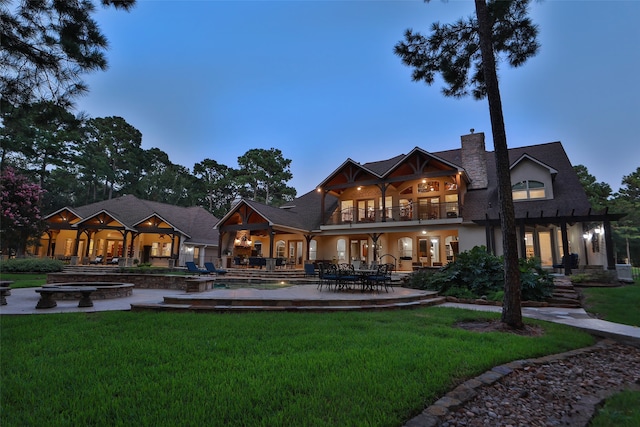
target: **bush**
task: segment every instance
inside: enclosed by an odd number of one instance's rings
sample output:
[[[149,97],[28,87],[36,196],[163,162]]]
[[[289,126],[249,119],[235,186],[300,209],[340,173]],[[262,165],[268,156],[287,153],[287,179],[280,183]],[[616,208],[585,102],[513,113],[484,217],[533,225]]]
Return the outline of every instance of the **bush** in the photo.
[[[571,282],[575,284],[584,283],[614,283],[615,281],[616,275],[610,273],[610,272],[602,270],[594,270],[587,273],[581,273],[570,276]]]
[[[524,259],[520,258],[519,262],[521,285],[521,298],[525,301],[541,301],[551,296],[553,292],[554,286],[553,279],[551,275],[541,267],[540,259],[534,258]]]
[[[504,294],[504,267],[503,258],[488,253],[485,246],[477,246],[470,250],[460,253],[455,261],[436,271],[420,271],[411,274],[406,286],[411,288],[433,290],[438,291],[441,295],[465,298],[479,298],[483,296],[493,300],[501,300]],[[533,259],[521,259],[519,263],[520,269],[522,300],[539,301],[551,296],[553,289],[553,278],[541,266],[539,260]]]
[[[42,258],[15,258],[11,259],[0,261],[0,272],[9,273],[40,273],[59,272],[63,270],[64,264],[62,261],[56,259]]]

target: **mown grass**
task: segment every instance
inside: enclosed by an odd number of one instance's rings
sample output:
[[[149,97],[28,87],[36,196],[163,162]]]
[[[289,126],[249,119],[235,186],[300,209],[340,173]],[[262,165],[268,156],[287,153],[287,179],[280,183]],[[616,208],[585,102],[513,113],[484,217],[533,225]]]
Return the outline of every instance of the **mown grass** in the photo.
[[[495,314],[437,307],[412,310],[380,312],[314,313],[247,313],[239,315],[109,312],[0,317],[1,426],[45,425],[141,425],[168,426],[195,425],[398,426],[462,381],[508,361],[554,353],[592,344],[593,337],[566,326],[527,320],[544,327],[544,336],[530,337],[501,333],[476,333],[452,327],[456,321],[484,318],[497,318]]]
[[[606,400],[605,404],[598,412],[591,421],[589,425],[591,427],[635,427],[640,426],[640,391],[624,391]]]
[[[640,326],[640,285],[636,280],[636,283],[619,287],[611,288],[583,288],[581,291],[585,297],[584,304],[585,310],[604,320],[634,326]]]
[[[14,281],[10,286],[15,289],[20,288],[39,287],[46,284],[47,273],[0,273],[0,280]]]

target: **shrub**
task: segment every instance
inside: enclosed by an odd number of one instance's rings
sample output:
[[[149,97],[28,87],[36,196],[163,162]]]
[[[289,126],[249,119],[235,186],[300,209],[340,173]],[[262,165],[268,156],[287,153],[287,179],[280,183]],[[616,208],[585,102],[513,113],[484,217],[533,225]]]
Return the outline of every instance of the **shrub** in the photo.
[[[587,273],[582,273],[571,275],[571,282],[575,284],[591,282],[592,283],[611,283],[615,282],[616,275],[604,270],[594,270]]]
[[[524,259],[520,258],[519,263],[521,286],[521,299],[527,301],[541,301],[551,296],[553,292],[554,286],[553,279],[551,275],[541,267],[540,259],[534,258]]]
[[[64,264],[62,261],[56,259],[42,258],[15,258],[11,259],[0,261],[0,272],[11,273],[40,273],[59,272],[63,270]]]
[[[412,273],[405,286],[412,288],[434,290],[445,296],[457,296],[463,298],[479,298],[483,296],[493,300],[500,300],[504,295],[504,269],[503,258],[488,253],[485,246],[477,246],[470,250],[460,253],[455,261],[436,271],[421,271]],[[522,300],[540,301],[550,296],[553,290],[553,279],[547,272],[543,270],[538,259],[520,259],[520,268],[522,296]]]

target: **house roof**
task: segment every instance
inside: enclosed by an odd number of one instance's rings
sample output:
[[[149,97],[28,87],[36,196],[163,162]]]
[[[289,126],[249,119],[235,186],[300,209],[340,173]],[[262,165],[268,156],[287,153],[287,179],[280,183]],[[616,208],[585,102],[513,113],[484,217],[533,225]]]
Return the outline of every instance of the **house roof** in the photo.
[[[311,232],[318,229],[322,220],[321,205],[321,201],[322,195],[316,191],[311,191],[279,207],[271,206],[247,199],[243,199],[239,202],[220,220],[216,223],[216,228],[220,228],[228,219],[244,205],[248,206],[257,213],[267,220],[269,224],[275,228],[295,230],[302,232]],[[325,215],[330,215],[335,209],[338,203],[338,199],[331,195],[326,195],[325,204]]]
[[[388,178],[401,169],[403,165],[407,167],[413,157],[417,156],[430,159],[438,165],[436,167],[448,172],[462,173],[465,180],[469,180],[467,174],[464,168],[460,166],[461,162],[456,163],[445,157],[439,156],[439,153],[431,153],[419,147],[416,147],[407,154],[401,154],[388,159],[361,164],[350,158],[346,160],[319,184],[317,188],[325,188],[328,186],[336,189],[336,185],[342,187],[350,184],[349,179],[354,180],[358,178],[362,179],[363,176],[379,179]],[[411,173],[421,173],[418,169],[427,167],[430,162],[419,162],[411,166]]]
[[[511,166],[525,156],[535,160],[557,172],[557,176],[554,182],[553,199],[540,199],[514,202],[515,218],[538,217],[552,218],[560,216],[588,215],[591,207],[585,192],[560,142],[549,143],[509,149],[509,160]],[[463,216],[465,220],[473,221],[499,217],[500,208],[498,194],[496,165],[494,152],[486,152],[487,163],[488,185],[486,189],[468,191],[465,196]]]
[[[184,243],[218,245],[218,232],[213,228],[218,219],[202,207],[182,207],[140,199],[132,195],[126,195],[117,198],[101,201],[78,207],[68,209],[73,211],[81,218],[86,219],[104,212],[115,218],[126,228],[135,229],[139,223],[153,216],[158,216],[169,224],[184,236]],[[55,212],[47,216],[51,217]]]
[[[516,218],[522,218],[534,216],[549,218],[560,216],[588,215],[591,208],[584,190],[560,142],[542,144],[508,149],[511,167],[524,159],[528,159],[546,167],[550,172],[558,177],[554,183],[554,199],[527,200],[514,203]],[[320,210],[322,194],[316,191],[312,191],[278,208],[247,200],[242,201],[268,220],[271,225],[307,231],[319,230],[322,219]],[[465,221],[480,221],[490,218],[494,219],[499,218],[500,208],[498,194],[495,155],[492,151],[485,153],[487,165],[488,185],[486,189],[470,190],[465,194],[462,214]],[[336,171],[350,164],[354,165],[379,177],[383,177],[390,173],[412,154],[418,150],[451,167],[463,171],[461,149],[456,149],[430,153],[417,147],[408,154],[401,154],[389,159],[360,164],[348,158]],[[325,196],[325,218],[329,217],[338,205],[338,198],[327,192]],[[217,224],[219,225],[232,214],[234,209]],[[329,177],[322,182],[328,182]]]

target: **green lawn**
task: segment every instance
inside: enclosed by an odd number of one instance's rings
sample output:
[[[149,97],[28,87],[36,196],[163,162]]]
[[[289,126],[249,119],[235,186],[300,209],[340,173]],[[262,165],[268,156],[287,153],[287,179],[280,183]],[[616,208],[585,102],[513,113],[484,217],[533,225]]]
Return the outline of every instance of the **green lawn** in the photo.
[[[635,326],[640,326],[640,285],[637,279],[635,284],[612,288],[585,288],[581,290],[585,298],[585,310],[601,318],[613,322]],[[608,426],[625,427],[640,426],[640,392],[625,391],[608,399],[604,407],[600,409],[589,427],[603,427]]]
[[[589,425],[591,427],[636,427],[640,426],[640,391],[625,391],[614,396],[607,400],[602,408],[598,412]]]
[[[635,326],[640,326],[640,285],[637,280],[636,283],[613,288],[582,288],[581,291],[585,298],[584,307],[588,312],[593,314],[600,318],[613,322]]]
[[[540,338],[501,333],[476,333],[452,327],[455,321],[498,317],[494,314],[435,307],[414,310],[330,313],[259,313],[225,314],[101,312],[19,316],[0,316],[0,371],[2,380],[0,425],[4,427],[31,425],[143,425],[166,426],[194,425],[399,426],[459,383],[507,361],[556,353],[593,344],[593,337],[566,326],[530,320],[526,323],[543,325],[546,332]]]
[[[37,287],[41,286],[46,283],[47,273],[0,273],[0,280],[6,281],[4,280],[13,281],[10,287],[16,289],[18,288]]]

